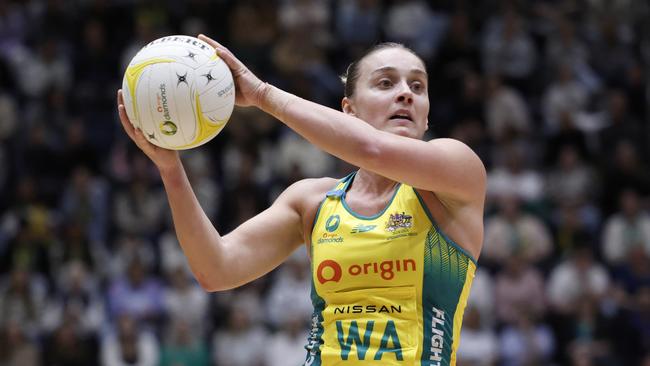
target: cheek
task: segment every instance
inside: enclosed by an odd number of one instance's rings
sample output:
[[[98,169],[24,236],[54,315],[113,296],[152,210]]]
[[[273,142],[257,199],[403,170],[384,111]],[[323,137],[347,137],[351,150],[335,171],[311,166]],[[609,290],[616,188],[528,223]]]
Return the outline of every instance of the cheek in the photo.
[[[375,119],[381,117],[383,118],[388,111],[391,105],[391,98],[383,94],[379,93],[369,93],[363,96],[363,98],[359,98],[357,105],[357,111],[359,116],[364,116],[369,119]]]

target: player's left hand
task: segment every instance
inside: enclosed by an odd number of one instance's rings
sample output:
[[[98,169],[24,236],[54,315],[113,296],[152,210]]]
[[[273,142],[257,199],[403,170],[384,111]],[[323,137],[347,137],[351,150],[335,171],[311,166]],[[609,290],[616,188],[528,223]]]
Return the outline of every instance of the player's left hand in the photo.
[[[198,34],[198,38],[214,47],[219,57],[221,57],[231,70],[235,84],[236,94],[235,103],[239,106],[259,106],[264,88],[267,85],[255,75],[239,60],[226,48],[222,45],[214,40],[202,34]]]

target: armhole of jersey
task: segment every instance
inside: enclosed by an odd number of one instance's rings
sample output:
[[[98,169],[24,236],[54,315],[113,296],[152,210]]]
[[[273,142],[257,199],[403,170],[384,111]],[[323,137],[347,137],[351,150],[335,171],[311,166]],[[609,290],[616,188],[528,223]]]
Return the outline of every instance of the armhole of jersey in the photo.
[[[427,217],[428,217],[431,223],[439,234],[450,244],[466,256],[477,266],[477,261],[467,250],[463,248],[459,245],[453,240],[444,233],[437,224],[432,215],[426,203],[416,188],[411,187]]]
[[[324,197],[320,202],[316,213],[313,220],[311,230],[310,228],[309,243],[309,254],[310,258],[313,258],[313,232],[320,214],[321,209],[328,197]]]

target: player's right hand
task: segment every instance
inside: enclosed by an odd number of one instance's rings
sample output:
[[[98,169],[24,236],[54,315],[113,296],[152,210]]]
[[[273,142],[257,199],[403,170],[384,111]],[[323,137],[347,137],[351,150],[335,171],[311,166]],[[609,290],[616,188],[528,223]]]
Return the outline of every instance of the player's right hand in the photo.
[[[166,149],[156,146],[148,141],[141,130],[132,125],[127,115],[124,103],[121,88],[117,92],[117,106],[119,118],[123,127],[127,134],[135,143],[152,161],[157,167],[161,171],[173,168],[181,163],[178,152],[174,150]]]

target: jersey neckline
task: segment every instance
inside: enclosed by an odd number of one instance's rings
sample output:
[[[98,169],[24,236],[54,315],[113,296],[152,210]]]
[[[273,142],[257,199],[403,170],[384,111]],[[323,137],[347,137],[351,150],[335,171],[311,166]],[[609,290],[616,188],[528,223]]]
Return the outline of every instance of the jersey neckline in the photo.
[[[398,192],[402,185],[400,182],[398,182],[390,199],[382,210],[376,214],[369,216],[362,215],[356,212],[347,204],[346,197],[348,191],[356,175],[357,171],[350,174],[344,178],[344,185],[342,189],[341,200],[343,206],[348,213],[355,217],[359,219],[366,220],[374,220],[382,216],[388,209],[392,204]]]

